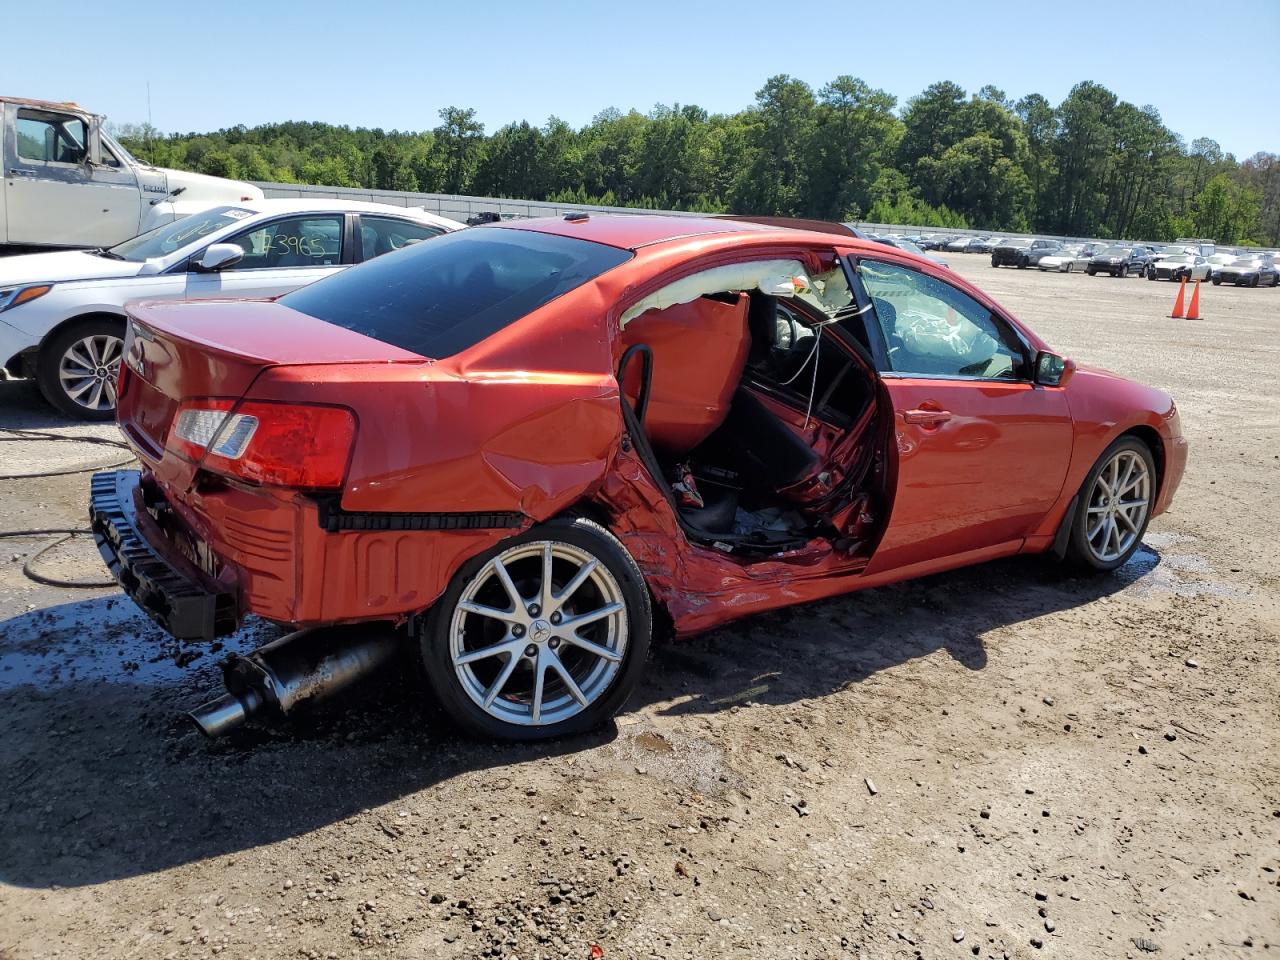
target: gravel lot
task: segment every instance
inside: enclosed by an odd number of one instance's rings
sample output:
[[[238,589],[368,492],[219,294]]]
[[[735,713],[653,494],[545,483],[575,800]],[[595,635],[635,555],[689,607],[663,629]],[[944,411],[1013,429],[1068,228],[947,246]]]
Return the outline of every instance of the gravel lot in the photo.
[[[1167,320],[1173,284],[989,268],[987,257],[951,255],[955,270],[978,281],[1066,353],[1170,389],[1192,443],[1190,467],[1172,513],[1154,521],[1145,548],[1114,578],[1072,579],[1037,559],[1017,559],[767,615],[655,653],[648,677],[614,728],[589,738],[532,748],[482,745],[456,737],[422,699],[411,663],[303,721],[210,744],[177,718],[215,688],[218,651],[169,643],[116,591],[37,587],[22,575],[23,564],[48,538],[0,540],[0,960],[46,957],[521,957],[619,958],[802,957],[1268,957],[1280,951],[1280,435],[1280,291],[1206,287],[1200,322]],[[87,475],[0,483],[0,530],[83,526]],[[112,448],[26,441],[0,444],[0,474],[113,460]],[[0,425],[112,435],[58,422],[27,383],[0,383]],[[99,580],[104,570],[84,538],[45,554],[42,571]],[[226,648],[255,647],[271,630],[262,626],[231,639]]]

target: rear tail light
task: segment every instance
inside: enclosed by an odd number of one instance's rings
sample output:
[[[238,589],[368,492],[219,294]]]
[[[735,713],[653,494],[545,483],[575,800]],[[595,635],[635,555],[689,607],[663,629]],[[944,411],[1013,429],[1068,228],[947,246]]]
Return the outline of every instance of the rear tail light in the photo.
[[[172,424],[166,447],[212,471],[258,483],[310,489],[341,488],[355,436],[355,418],[351,411],[342,407],[250,401],[237,406],[234,401],[213,399],[183,402]]]

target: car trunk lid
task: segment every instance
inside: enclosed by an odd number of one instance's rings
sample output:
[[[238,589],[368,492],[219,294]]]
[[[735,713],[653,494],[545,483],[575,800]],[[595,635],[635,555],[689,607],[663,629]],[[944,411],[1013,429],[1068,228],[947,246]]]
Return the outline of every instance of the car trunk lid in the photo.
[[[164,452],[167,434],[181,402],[190,398],[242,399],[263,370],[278,366],[383,362],[426,362],[421,356],[301,313],[273,301],[206,301],[183,303],[141,303],[128,306],[129,322],[118,411],[119,425],[141,455],[153,465],[180,459]]]

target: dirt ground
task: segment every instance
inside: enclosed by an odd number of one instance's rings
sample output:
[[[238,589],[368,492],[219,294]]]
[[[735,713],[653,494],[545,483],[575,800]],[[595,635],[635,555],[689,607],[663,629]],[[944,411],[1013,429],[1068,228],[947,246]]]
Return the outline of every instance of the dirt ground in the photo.
[[[533,748],[479,744],[456,736],[424,700],[411,662],[292,725],[207,743],[179,715],[216,690],[218,650],[169,644],[117,591],[36,587],[20,571],[46,538],[0,540],[0,958],[582,958],[603,958],[980,957],[1278,957],[1280,937],[1280,290],[1205,288],[1199,322],[1168,320],[1172,284],[991,269],[983,257],[953,255],[953,266],[988,289],[1065,353],[1170,389],[1192,444],[1190,466],[1172,513],[1154,521],[1143,549],[1116,577],[1081,580],[1037,559],[1016,559],[759,617],[655,653],[647,679],[612,728],[590,737]],[[0,482],[0,530],[84,525],[87,474],[51,480]],[[0,444],[0,474],[113,459],[111,448],[29,441]],[[59,423],[25,383],[0,383],[0,425],[111,434]],[[44,572],[95,579],[104,573],[91,544],[80,539],[41,557]],[[225,648],[252,648],[272,631],[260,626],[231,639]]]

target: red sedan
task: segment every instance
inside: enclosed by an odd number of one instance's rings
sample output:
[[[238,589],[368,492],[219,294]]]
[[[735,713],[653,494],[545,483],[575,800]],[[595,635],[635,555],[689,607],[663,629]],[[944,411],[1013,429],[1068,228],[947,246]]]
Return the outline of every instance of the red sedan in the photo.
[[[349,636],[415,638],[433,692],[459,724],[483,736],[533,740],[595,727],[620,709],[641,673],[652,633],[691,635],[745,615],[1020,553],[1055,553],[1082,568],[1111,571],[1133,555],[1151,518],[1169,507],[1188,455],[1174,403],[1166,393],[1063,358],[985,294],[928,260],[841,233],[711,218],[589,215],[470,228],[378,259],[270,302],[147,303],[131,308],[118,421],[144,468],[94,477],[91,514],[102,553],[131,597],[176,637],[207,638],[234,630],[247,614],[298,627],[379,622]],[[230,691],[201,722],[210,733],[229,727],[266,704],[282,708],[369,663],[324,632],[298,634],[292,646],[326,651],[283,665],[277,651],[227,666]]]

